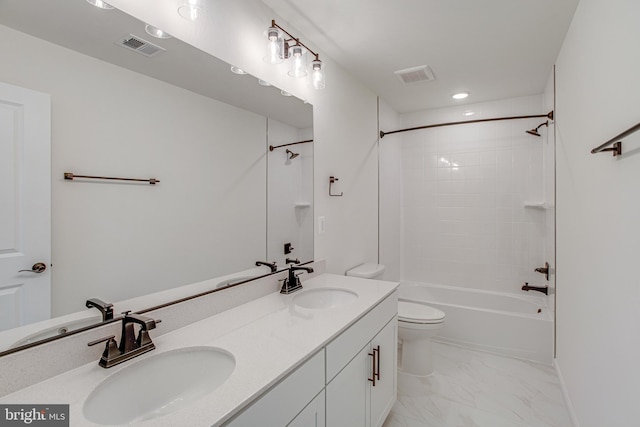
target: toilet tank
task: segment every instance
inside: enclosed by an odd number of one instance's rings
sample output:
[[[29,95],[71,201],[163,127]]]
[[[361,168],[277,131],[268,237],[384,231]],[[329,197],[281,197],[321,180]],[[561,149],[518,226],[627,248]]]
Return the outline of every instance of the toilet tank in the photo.
[[[366,263],[358,266],[346,272],[346,276],[356,277],[370,279],[381,279],[382,276],[385,270],[385,266],[381,264],[371,263]]]

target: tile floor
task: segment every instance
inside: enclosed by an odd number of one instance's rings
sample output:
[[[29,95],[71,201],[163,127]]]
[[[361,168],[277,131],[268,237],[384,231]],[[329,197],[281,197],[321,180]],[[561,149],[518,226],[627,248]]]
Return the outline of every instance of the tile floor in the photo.
[[[570,416],[565,404],[557,375],[553,367],[440,343],[433,342],[434,372],[431,376],[421,378],[398,374],[398,399],[383,427],[572,427]]]

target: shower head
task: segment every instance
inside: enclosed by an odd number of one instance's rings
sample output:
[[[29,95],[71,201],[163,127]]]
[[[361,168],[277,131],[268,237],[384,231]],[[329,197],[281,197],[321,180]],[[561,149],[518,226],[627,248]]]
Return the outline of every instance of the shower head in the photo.
[[[539,128],[543,126],[547,126],[548,128],[548,121],[546,121],[535,128],[530,130],[526,130],[526,133],[536,136],[540,137],[541,136],[538,131]]]
[[[294,159],[295,158],[299,156],[299,153],[295,153],[288,149],[287,148],[286,153],[289,155],[288,160]]]

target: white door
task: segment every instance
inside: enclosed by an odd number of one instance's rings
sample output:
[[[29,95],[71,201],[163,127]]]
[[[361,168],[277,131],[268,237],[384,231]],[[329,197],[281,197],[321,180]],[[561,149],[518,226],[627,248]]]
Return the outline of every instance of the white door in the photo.
[[[51,215],[50,211],[51,199],[50,192],[51,160],[50,135],[51,131],[49,95],[0,82],[0,331],[50,318]],[[18,271],[31,269],[39,263],[45,264],[46,270],[40,272]]]

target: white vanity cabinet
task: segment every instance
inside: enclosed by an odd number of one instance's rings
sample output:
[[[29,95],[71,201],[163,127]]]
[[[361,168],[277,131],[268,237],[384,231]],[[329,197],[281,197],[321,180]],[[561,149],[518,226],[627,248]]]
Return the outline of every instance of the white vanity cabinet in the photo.
[[[397,398],[397,300],[393,297],[388,298],[327,346],[326,427],[356,426],[369,427],[378,427],[382,425]]]
[[[324,388],[324,367],[325,363],[324,352],[321,350],[273,387],[261,397],[236,417],[223,425],[232,427],[281,426],[293,425],[313,427],[325,426],[323,416],[321,424],[310,423],[306,424],[307,420],[316,418],[314,413],[318,411],[317,398],[321,395]],[[322,394],[322,411],[324,416],[324,398]]]
[[[231,427],[281,426],[296,427],[377,427],[382,425],[396,399],[397,367],[397,292],[394,292],[331,341],[322,349],[225,425]]]

